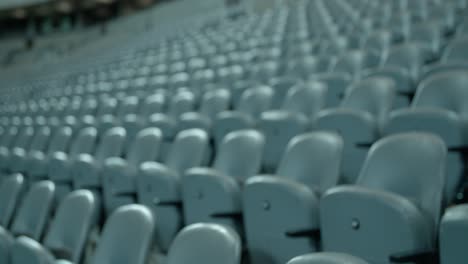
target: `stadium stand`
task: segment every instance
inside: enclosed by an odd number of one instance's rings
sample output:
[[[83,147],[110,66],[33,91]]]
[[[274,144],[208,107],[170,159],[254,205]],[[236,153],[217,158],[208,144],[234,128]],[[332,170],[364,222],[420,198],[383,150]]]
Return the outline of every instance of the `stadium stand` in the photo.
[[[32,47],[18,51],[23,39],[3,35],[0,48],[0,264],[366,264],[467,264],[468,256],[468,0],[289,0],[269,2],[233,1],[226,5],[217,0],[180,0],[159,5],[97,25],[37,37]],[[1,1],[0,8],[12,8],[38,1]]]

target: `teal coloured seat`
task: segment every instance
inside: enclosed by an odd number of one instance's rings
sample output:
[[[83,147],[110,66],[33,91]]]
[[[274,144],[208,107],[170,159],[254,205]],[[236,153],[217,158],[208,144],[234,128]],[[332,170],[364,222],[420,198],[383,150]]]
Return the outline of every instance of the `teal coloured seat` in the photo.
[[[323,252],[321,253],[313,253],[300,256],[294,258],[290,260],[287,264],[342,264],[346,263],[347,264],[368,264],[368,262],[348,254],[327,252]]]

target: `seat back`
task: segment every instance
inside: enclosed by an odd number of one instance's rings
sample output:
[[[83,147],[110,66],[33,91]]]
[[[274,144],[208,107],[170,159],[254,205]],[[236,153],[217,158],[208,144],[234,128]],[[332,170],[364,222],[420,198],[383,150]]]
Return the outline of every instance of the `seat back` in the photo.
[[[426,63],[431,61],[433,58],[432,50],[427,46],[423,45],[420,43],[413,43],[409,42],[411,43],[404,44],[391,48],[388,55],[384,61],[384,65],[387,66],[396,67],[404,69],[409,72],[410,76],[414,79],[418,78],[420,67]]]
[[[155,113],[162,113],[165,109],[166,100],[166,96],[162,93],[156,93],[146,98],[140,112],[142,116],[147,117]]]
[[[101,238],[91,261],[92,264],[125,264],[129,263],[138,264],[145,264],[150,246],[155,224],[152,213],[145,206],[133,204],[120,207],[109,217],[103,229]]]
[[[88,190],[78,190],[71,193],[61,202],[49,227],[49,229],[44,239],[43,245],[58,257],[67,259],[75,263],[80,263],[83,249],[87,241],[87,237],[93,224],[93,218],[96,213],[96,201],[92,192]]]
[[[293,137],[306,131],[309,124],[308,120],[304,115],[296,113],[291,113],[284,111],[275,111],[273,110],[262,113],[258,126],[259,130],[263,132],[266,140],[262,158],[262,162],[263,168],[267,173],[271,173],[275,171],[278,164],[288,143]]]
[[[120,127],[115,127],[110,129],[103,135],[102,139],[97,148],[96,152],[94,156],[96,161],[103,161],[107,158],[112,157],[117,157],[121,154],[125,144],[125,139],[127,134],[124,128]]]
[[[274,93],[272,99],[271,106],[273,109],[277,109],[281,107],[283,105],[284,101],[285,98],[291,88],[300,83],[301,83],[301,79],[296,78],[288,76],[284,76],[286,77],[279,77],[275,78],[271,81],[271,85],[273,89]]]
[[[262,153],[265,145],[265,139],[263,135],[257,131],[253,130],[238,130],[230,133],[226,135],[220,147],[214,162],[213,168],[221,172],[238,180],[244,180],[249,177],[255,175],[260,170]]]
[[[321,253],[314,253],[300,256],[296,257],[288,262],[287,264],[345,264],[343,263],[350,264],[367,264],[369,263],[361,259],[348,254],[340,253],[323,252]]]
[[[468,70],[463,70],[454,70],[447,72],[436,73],[421,81],[418,87],[416,95],[412,103],[412,108],[436,108],[449,110],[459,114],[468,114],[468,104],[466,98],[468,98],[468,90],[466,87],[468,80]]]
[[[392,109],[396,91],[395,83],[391,79],[383,77],[368,77],[356,83],[349,88],[346,95],[341,104],[341,108],[345,108],[354,109],[366,112],[370,114],[379,121],[384,121],[387,115]]]
[[[18,134],[18,128],[16,127],[10,127],[4,134],[1,139],[0,146],[3,147],[10,147],[14,141],[15,138]]]
[[[373,189],[383,190],[402,196],[413,202],[434,220],[434,227],[437,227],[442,203],[443,189],[445,182],[445,163],[447,151],[445,145],[441,139],[434,135],[425,133],[410,132],[390,136],[380,140],[373,145],[369,151],[355,185],[357,185]]]
[[[0,225],[5,228],[8,228],[12,218],[23,188],[24,179],[22,175],[18,173],[16,173],[5,178],[2,182],[0,186]]]
[[[158,156],[162,139],[162,135],[161,131],[157,128],[147,128],[140,131],[131,145],[126,159],[127,159],[128,163],[136,166],[146,161],[154,161]]]
[[[321,194],[331,187],[336,185],[339,180],[343,146],[343,139],[337,134],[329,132],[312,132],[296,136],[291,139],[285,151],[282,159],[280,163],[276,174],[280,177],[290,179],[303,184]]]
[[[117,106],[117,100],[114,98],[101,98],[99,103],[96,115],[97,118],[101,117],[105,115],[112,115],[114,112]]]
[[[176,118],[182,114],[186,112],[188,112],[192,111],[195,105],[195,97],[191,92],[187,91],[182,91],[177,93],[177,94],[173,96],[169,106],[168,113],[169,116]]]
[[[216,90],[209,91],[205,93],[202,99],[201,106],[199,112],[203,115],[208,117],[212,119],[220,112],[228,109],[230,101],[230,94],[228,90],[224,89],[218,89]]]
[[[237,233],[232,229],[222,225],[206,223],[201,223],[188,226],[179,233],[175,239],[169,251],[166,264],[180,264],[193,263],[216,264],[222,263],[225,264],[241,264],[241,242]]]
[[[37,130],[36,131],[33,137],[29,146],[29,150],[36,151],[44,151],[49,141],[50,137],[51,131],[49,127],[42,127]]]
[[[307,82],[309,83],[301,84],[297,85],[290,89],[286,97],[281,109],[292,112],[301,113],[309,117],[312,117],[326,105],[326,99],[327,87],[323,83],[315,82]]]
[[[69,127],[60,127],[55,130],[55,131],[52,136],[48,146],[47,151],[49,155],[54,153],[57,152],[65,152],[67,149],[73,133],[72,129]]]
[[[466,47],[468,44],[468,37],[466,36],[464,37],[458,38],[453,40],[447,47],[443,56],[442,60],[445,62],[459,62],[466,63],[468,60],[468,50],[467,52]]]
[[[188,129],[178,133],[169,153],[165,160],[164,164],[168,167],[172,169],[181,175],[188,169],[197,166],[201,166],[207,154],[209,145],[209,138],[206,132],[200,129]]]
[[[342,72],[350,74],[354,76],[359,75],[361,71],[369,68],[376,67],[379,63],[380,57],[373,51],[353,50],[344,54],[337,59],[336,63],[333,68],[333,72]]]
[[[11,228],[11,232],[16,235],[25,235],[37,241],[39,241],[52,208],[55,189],[54,183],[50,181],[43,181],[33,184],[22,200],[21,204],[15,217]]]
[[[34,129],[31,127],[24,127],[22,128],[21,128],[18,134],[15,138],[15,140],[12,146],[13,147],[17,148],[26,149],[30,144],[34,135]]]
[[[242,95],[237,109],[241,112],[251,116],[254,118],[258,118],[262,112],[268,110],[271,106],[272,100],[274,93],[270,87],[266,86],[260,86],[253,88],[247,89]]]
[[[94,149],[97,138],[98,133],[96,128],[92,127],[88,127],[82,129],[74,140],[70,148],[70,157],[72,158],[76,157],[81,154],[88,154],[94,151]]]
[[[134,96],[128,96],[130,97],[125,97],[120,103],[119,107],[118,107],[116,115],[118,118],[122,118],[126,115],[130,114],[134,114],[137,113],[139,105],[139,101],[138,97]]]

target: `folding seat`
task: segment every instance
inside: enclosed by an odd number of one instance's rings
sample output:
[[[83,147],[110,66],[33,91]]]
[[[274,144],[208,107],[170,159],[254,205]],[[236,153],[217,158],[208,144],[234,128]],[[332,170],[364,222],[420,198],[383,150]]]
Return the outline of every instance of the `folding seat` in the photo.
[[[327,87],[327,93],[326,106],[327,108],[334,107],[338,106],[343,98],[346,90],[353,80],[350,74],[343,73],[324,73],[320,74],[312,75],[309,79],[317,82],[324,83]]]
[[[263,149],[265,145],[265,140],[262,134],[254,130],[241,130],[227,134],[221,145],[211,168],[193,168],[187,171],[182,178],[182,186],[181,191],[182,195],[184,219],[186,224],[202,222],[211,222],[228,225],[240,231],[242,209],[241,200],[241,182],[258,173],[260,169]]]
[[[381,132],[381,128],[385,121],[393,105],[395,94],[395,84],[392,80],[382,77],[371,77],[355,83],[350,87],[341,104],[338,108],[326,109],[318,113],[313,125],[316,129],[337,131],[344,139],[343,167],[342,171],[343,175],[342,180],[346,183],[353,183],[357,176],[362,163],[366,155],[369,145],[379,138]]]
[[[160,158],[164,159],[168,152],[171,143],[176,135],[177,131],[177,121],[180,116],[184,113],[193,111],[195,107],[196,101],[195,95],[192,92],[185,90],[178,92],[172,96],[167,113],[160,113],[154,114],[150,116],[148,121],[147,126],[156,127],[160,129],[162,133],[163,137],[163,141],[161,147],[161,153]]]
[[[444,29],[442,24],[438,21],[423,21],[412,25],[410,30],[409,41],[418,42],[425,46],[429,47],[433,54],[439,54],[443,44],[444,38]]]
[[[446,48],[444,52],[443,56],[441,60],[444,62],[454,62],[467,63],[468,61],[468,53],[466,50],[466,45],[468,45],[468,37],[464,36],[461,36],[461,37],[453,39]]]
[[[136,178],[138,169],[143,162],[155,161],[159,152],[162,134],[158,128],[147,128],[140,131],[134,140],[128,148],[124,159],[119,157],[112,157],[105,160],[102,170],[103,188],[104,203],[107,214],[108,215],[119,206],[135,203],[136,189]]]
[[[9,153],[10,148],[12,148],[13,144],[11,143],[14,143],[16,139],[15,138],[18,134],[18,128],[14,126],[12,126],[7,129],[5,129],[1,136],[0,143],[0,168],[6,168],[7,162],[7,157]]]
[[[407,131],[426,131],[436,134],[444,140],[448,148],[447,163],[446,169],[447,177],[445,184],[445,193],[444,197],[449,204],[456,196],[462,180],[464,164],[461,158],[466,145],[466,121],[462,118],[466,114],[468,93],[466,86],[468,79],[467,69],[442,72],[432,74],[420,82],[416,95],[410,108],[398,110],[391,113],[384,131],[385,135]]]
[[[467,260],[466,244],[468,231],[468,208],[466,204],[451,207],[446,209],[440,224],[439,236],[440,256],[440,264],[460,264]]]
[[[371,50],[351,50],[338,57],[335,63],[331,67],[331,71],[337,73],[341,72],[344,73],[349,74],[354,78],[359,79],[363,71],[367,69],[374,68],[378,66],[380,61],[380,55],[378,52]]]
[[[89,189],[95,192],[101,191],[102,185],[102,170],[106,160],[112,157],[119,157],[121,156],[125,146],[126,132],[124,128],[120,127],[113,127],[104,134],[96,148],[94,154],[86,153],[82,153],[78,155],[71,166],[71,170],[74,188],[77,189]]]
[[[226,264],[241,264],[241,241],[238,234],[235,231],[228,227],[220,225],[207,223],[199,223],[188,226],[179,233],[173,243],[169,252],[165,264],[172,264],[198,263],[213,264],[221,263]]]
[[[243,197],[244,222],[246,233],[247,247],[249,251],[250,263],[254,264],[273,263],[284,263],[295,256],[318,250],[319,236],[319,218],[318,213],[320,196],[328,189],[336,185],[339,181],[343,145],[343,141],[338,134],[326,132],[313,132],[296,136],[289,142],[275,175],[249,177],[244,186]],[[294,215],[293,218],[284,217],[287,215]]]
[[[187,112],[181,115],[178,120],[177,131],[181,131],[187,129],[194,128],[198,128],[206,131],[211,133],[212,121],[216,116],[219,112],[226,111],[230,104],[230,94],[228,90],[224,89],[218,89],[205,92],[202,99],[201,103],[200,108],[197,112]]]
[[[342,253],[326,252],[320,253],[313,253],[300,256],[294,258],[290,260],[287,264],[345,264],[343,263],[350,264],[368,264],[368,262],[356,257],[346,254]]]
[[[5,177],[0,184],[0,226],[5,228],[9,227],[11,219],[12,219],[16,209],[18,201],[20,200],[23,189],[24,179],[22,175],[18,173]]]
[[[234,111],[226,111],[219,113],[214,122],[213,127],[213,136],[217,147],[221,143],[226,135],[231,132],[237,130],[253,128],[263,112],[270,109],[273,96],[274,96],[274,91],[268,86],[259,85],[248,89],[243,93],[238,105]]]
[[[14,149],[23,149],[28,147],[34,135],[34,129],[31,127],[19,127],[17,131],[14,127],[10,129],[9,134],[11,135],[9,147],[0,147],[0,166],[2,171],[8,174],[11,164],[10,160],[12,155],[13,155]]]
[[[322,245],[324,251],[341,252],[354,255],[372,263],[429,263],[435,258],[421,253],[434,247],[442,206],[446,152],[446,147],[442,140],[433,134],[412,132],[389,136],[378,141],[371,148],[355,185],[341,186],[330,189],[322,197],[320,204],[320,218]]]
[[[93,194],[87,190],[78,190],[69,194],[60,204],[53,218],[42,242],[26,236],[19,237],[11,248],[11,264],[21,264],[25,263],[36,264],[51,264],[55,263],[55,259],[61,259],[77,263],[81,263],[83,252],[88,240],[88,235],[92,227],[92,219],[95,213],[96,208]]]
[[[270,81],[270,85],[273,89],[274,90],[274,94],[272,99],[271,106],[272,109],[277,109],[281,107],[283,103],[284,99],[291,88],[298,84],[300,84],[302,80],[288,76],[282,76],[284,77],[279,77],[275,78]]]
[[[27,156],[24,167],[24,171],[31,180],[35,181],[43,179],[47,177],[49,162],[53,156],[57,152],[63,152],[67,151],[70,142],[72,138],[72,129],[69,127],[58,127],[53,133],[48,143],[48,145],[43,151],[40,149],[32,149]]]
[[[108,218],[105,225],[94,255],[89,263],[94,264],[125,264],[129,263],[138,264],[145,264],[150,249],[152,236],[156,222],[151,213],[145,206],[133,204],[120,207]]]
[[[155,232],[155,241],[161,251],[166,252],[168,249],[177,233],[182,228],[182,222],[181,195],[180,190],[181,178],[188,169],[195,167],[204,166],[206,162],[204,157],[208,155],[209,139],[208,135],[205,131],[197,129],[190,129],[178,133],[169,153],[163,163],[153,162],[146,162],[141,165],[136,179],[138,202],[148,206],[158,221]]]
[[[97,122],[98,132],[99,130],[100,134],[104,133],[111,128],[117,126],[122,125],[122,122],[126,116],[137,113],[139,105],[138,97],[134,96],[128,96],[121,100],[117,108],[115,115],[105,115],[100,118]]]
[[[70,146],[68,152],[64,151],[55,152],[51,155],[47,171],[47,175],[56,185],[56,200],[61,201],[72,189],[73,180],[72,175],[72,166],[81,154],[91,154],[94,150],[98,135],[96,127],[88,127],[79,131]]]
[[[15,172],[22,172],[22,173],[26,172],[26,167],[28,159],[29,158],[34,155],[38,152],[43,152],[47,146],[50,139],[51,131],[49,127],[43,127],[35,130],[34,136],[32,138],[29,145],[22,148],[17,147],[13,149],[10,158],[9,163],[9,167],[10,171]]]
[[[9,263],[10,251],[11,247],[14,243],[14,236],[26,236],[38,241],[41,237],[51,211],[55,188],[53,183],[50,181],[42,181],[32,185],[23,198],[18,209],[11,226],[8,231],[4,227],[0,227],[0,263]]]
[[[162,113],[165,111],[166,107],[167,100],[166,98],[166,94],[162,92],[158,92],[153,94],[152,94],[145,98],[139,114],[145,117],[148,117],[153,114],[158,113]]]

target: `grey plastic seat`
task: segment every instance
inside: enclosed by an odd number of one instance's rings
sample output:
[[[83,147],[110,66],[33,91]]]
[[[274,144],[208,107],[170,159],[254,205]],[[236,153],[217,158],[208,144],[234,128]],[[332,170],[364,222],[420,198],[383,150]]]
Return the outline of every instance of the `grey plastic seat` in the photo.
[[[8,232],[4,227],[0,227],[0,259],[1,263],[8,263],[11,248],[15,241],[14,237],[19,236],[26,236],[36,240],[40,239],[44,230],[48,218],[51,212],[53,201],[55,188],[53,183],[49,181],[42,181],[32,185],[22,200]]]
[[[179,118],[177,127],[177,131],[181,131],[186,129],[197,128],[202,129],[208,132],[211,132],[212,122],[218,113],[227,110],[230,104],[230,94],[228,90],[224,89],[218,89],[214,90],[208,91],[204,94],[200,104],[201,104],[200,108],[198,112],[189,112],[182,114]]]
[[[121,125],[124,118],[128,115],[136,114],[138,112],[139,102],[138,97],[134,96],[130,96],[122,99],[122,101],[118,104],[115,115],[113,114],[107,114],[100,117],[97,121],[97,127],[100,134],[102,134],[106,132],[113,127]]]
[[[1,164],[0,162],[1,169],[5,172],[9,172],[11,164],[10,160],[12,156],[15,149],[23,149],[28,148],[34,134],[34,129],[31,127],[22,127],[18,129],[18,132],[14,138],[9,148],[5,147],[0,147],[0,158]]]
[[[239,224],[241,219],[240,214],[242,210],[241,203],[241,188],[240,183],[259,172],[261,164],[263,150],[265,145],[265,140],[262,134],[254,130],[239,130],[228,134],[220,146],[213,164],[211,168],[193,168],[187,171],[182,178],[182,186],[181,191],[182,195],[184,219],[186,224],[202,222],[210,222],[229,225],[239,231]]]
[[[310,118],[314,117],[320,110],[326,106],[327,88],[325,84],[318,82],[310,81],[295,86],[290,89],[285,98],[281,109],[288,112],[297,113],[301,113]]]
[[[120,157],[123,151],[125,146],[126,132],[124,128],[120,127],[114,127],[109,130],[103,135],[101,140],[98,145],[94,154],[83,153],[78,155],[71,166],[73,184],[75,189],[90,189],[95,191],[101,189],[102,185],[102,169],[106,160],[112,157]]]
[[[389,136],[378,141],[371,148],[355,185],[335,187],[327,191],[320,201],[320,216],[322,245],[324,251],[344,252],[362,258],[371,263],[417,262],[421,263],[417,256],[426,250],[430,250],[434,247],[442,206],[446,153],[446,147],[442,140],[433,134],[412,132]]]
[[[163,141],[161,147],[161,152],[160,159],[164,159],[168,153],[172,142],[177,134],[177,125],[179,117],[183,114],[188,112],[192,112],[194,109],[196,101],[195,95],[191,92],[187,90],[182,90],[173,95],[169,104],[169,110],[165,113],[159,113],[151,115],[148,121],[147,126],[156,127],[160,129],[162,133],[163,137]]]
[[[20,200],[24,187],[24,179],[22,175],[18,173],[16,173],[7,177],[1,182],[0,187],[0,226],[7,228],[10,226],[11,219],[13,218],[19,199]]]
[[[78,158],[82,154],[90,154],[94,151],[98,134],[96,128],[92,127],[87,127],[79,131],[73,141],[68,152],[57,152],[53,153],[50,159],[47,174],[50,179],[56,184],[56,200],[59,201],[63,200],[66,195],[73,189],[72,165]]]
[[[154,162],[145,162],[140,166],[136,181],[138,202],[147,206],[158,219],[158,224],[155,231],[155,241],[161,251],[166,252],[171,244],[174,238],[183,225],[183,219],[181,205],[181,191],[180,193],[181,178],[188,169],[205,165],[205,158],[208,153],[209,143],[209,137],[205,131],[197,129],[191,129],[179,132],[166,159],[162,163]]]
[[[71,140],[73,131],[70,127],[59,127],[53,132],[46,150],[35,149],[31,150],[27,158],[25,168],[26,173],[31,179],[35,181],[45,179],[48,175],[47,176],[49,162],[53,156],[57,152],[64,152],[68,150],[68,147]]]
[[[234,111],[226,111],[219,113],[214,122],[213,129],[213,136],[215,140],[216,146],[219,146],[227,134],[237,130],[253,128],[263,112],[271,108],[274,92],[271,87],[263,85],[247,89],[243,94],[237,107]]]
[[[156,222],[157,221],[145,206],[133,204],[120,207],[108,218],[104,227],[101,238],[97,247],[94,255],[91,260],[90,264],[125,264],[129,263],[138,264],[145,264],[150,249],[152,236]]]
[[[9,162],[10,164],[9,169],[13,172],[19,172],[24,173],[26,172],[27,160],[30,156],[38,152],[43,152],[47,146],[50,139],[51,131],[49,127],[43,127],[36,129],[34,135],[31,140],[29,146],[22,148],[18,147],[14,148],[11,154]]]
[[[443,56],[441,60],[444,62],[458,62],[467,63],[468,61],[468,53],[466,50],[466,45],[468,45],[468,36],[464,36],[462,37],[453,39],[446,48],[444,52]]]
[[[89,190],[79,190],[71,193],[61,202],[51,222],[42,244],[38,241],[25,236],[19,237],[11,250],[11,264],[31,263],[30,264],[54,263],[55,259],[63,259],[77,263],[81,263],[83,250],[88,240],[88,235],[93,225],[92,220],[94,216],[96,208],[94,196]]]
[[[461,183],[464,165],[460,159],[461,151],[466,145],[466,121],[464,118],[467,112],[468,106],[466,99],[468,96],[466,85],[468,81],[468,70],[454,70],[450,71],[435,73],[420,82],[417,93],[410,108],[399,110],[392,112],[390,116],[384,132],[390,134],[408,131],[426,131],[436,134],[442,138],[450,151],[447,156],[447,178],[445,184],[445,198],[446,202],[450,202],[455,198]]]
[[[140,115],[147,117],[153,114],[158,113],[162,113],[164,112],[166,108],[167,100],[165,94],[161,92],[150,95],[146,98],[145,99],[142,106],[140,110]]]
[[[354,78],[360,78],[362,73],[366,69],[373,68],[378,66],[380,62],[380,57],[378,53],[374,51],[352,50],[340,56],[331,68],[332,72],[340,72],[344,73],[349,74]]]
[[[335,107],[339,105],[344,96],[345,92],[348,87],[352,82],[352,78],[349,74],[341,73],[323,73],[321,74],[311,75],[310,79],[318,82],[323,83],[327,86],[327,95],[326,104],[327,108],[331,107]]]
[[[376,141],[381,135],[381,127],[385,122],[389,113],[392,108],[395,92],[395,84],[391,79],[374,77],[367,78],[351,86],[341,104],[338,108],[325,109],[319,113],[313,125],[316,129],[337,131],[343,137],[345,145],[343,156],[343,182],[348,183],[353,183],[357,177],[361,166],[365,158],[369,145]]]
[[[440,264],[461,264],[468,258],[465,247],[467,239],[468,229],[468,206],[464,204],[451,207],[446,210],[441,221],[439,234],[440,252]]]
[[[342,253],[326,252],[316,253],[308,254],[296,257],[290,260],[287,264],[367,264],[370,263],[363,260],[353,256],[346,254]]]
[[[378,69],[369,71],[365,75],[367,76],[391,78],[396,83],[396,87],[399,95],[397,104],[396,105],[400,107],[405,107],[409,105],[410,99],[413,96],[416,89],[415,83],[419,78],[423,71],[424,64],[425,65],[432,62],[435,58],[431,48],[424,44],[417,42],[410,42],[405,44],[399,45],[391,48],[386,56],[383,60],[382,67]]]
[[[296,113],[279,110],[273,110],[262,113],[258,124],[258,129],[265,135],[265,146],[262,157],[262,168],[265,172],[270,173],[274,172],[280,160],[287,145],[292,138],[297,135],[306,132],[309,127],[309,119],[300,113]]]
[[[205,223],[200,223],[191,225],[183,229],[177,236],[174,241],[168,254],[166,264],[176,264],[195,263],[216,264],[220,263],[227,264],[241,264],[241,251],[242,249],[240,237],[233,229],[221,225]]]
[[[102,170],[104,205],[108,215],[117,208],[123,205],[135,203],[136,185],[136,178],[139,167],[142,163],[156,160],[158,154],[162,136],[160,130],[157,128],[146,128],[138,133],[135,139],[128,149],[125,159],[118,157],[112,157],[105,160]]]
[[[256,176],[248,179],[244,185],[243,198],[244,223],[246,232],[247,247],[249,251],[250,264],[276,263],[284,263],[295,256],[317,251],[320,240],[318,236],[319,230],[319,201],[321,194],[339,182],[343,145],[343,141],[338,134],[327,132],[314,132],[299,135],[291,139],[275,174],[276,175]]]
[[[271,107],[272,109],[276,109],[280,108],[283,104],[284,103],[284,99],[288,93],[290,89],[296,85],[301,83],[303,81],[300,79],[289,76],[285,76],[283,77],[279,77],[275,78],[270,81],[270,84],[274,91],[274,95],[273,95],[271,103]]]

